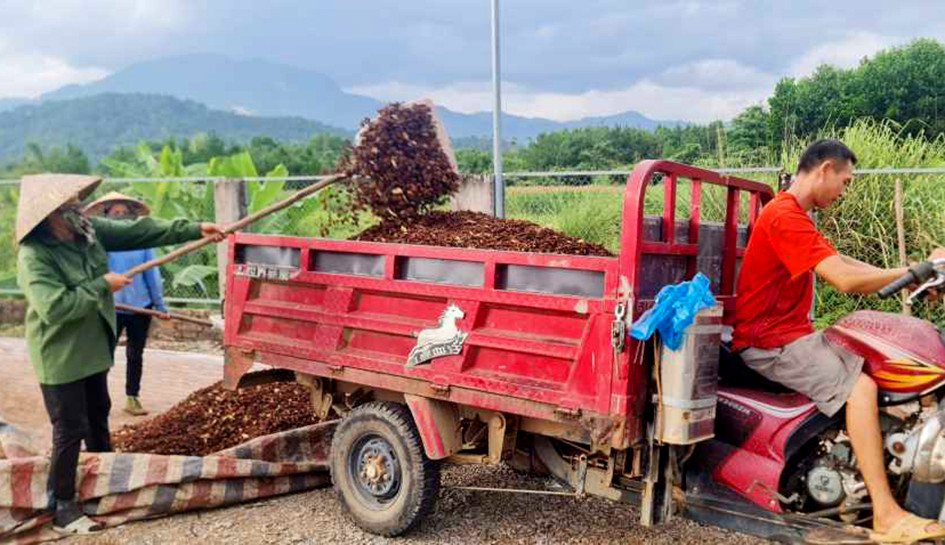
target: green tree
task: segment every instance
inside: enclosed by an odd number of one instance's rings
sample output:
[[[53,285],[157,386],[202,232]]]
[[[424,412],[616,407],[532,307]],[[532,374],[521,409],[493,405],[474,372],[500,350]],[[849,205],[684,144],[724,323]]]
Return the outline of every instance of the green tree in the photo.
[[[945,105],[945,47],[934,39],[919,39],[906,46],[881,51],[871,59],[864,59],[858,67],[846,70],[822,65],[809,77],[797,79],[785,78],[778,83],[770,100],[769,135],[771,142],[779,148],[796,138],[805,139],[827,128],[850,126],[857,119],[891,120],[905,127],[908,134],[917,134],[921,131],[933,138],[945,132],[945,117],[941,114]]]
[[[843,127],[849,125],[855,118],[869,114],[856,107],[863,102],[855,94],[857,75],[852,71],[823,65],[816,69],[812,77],[795,80],[790,78],[782,79],[776,86],[774,94],[769,100],[771,139],[776,142],[785,142],[796,136],[803,137],[813,134],[829,126]]]
[[[240,146],[227,146],[226,142],[213,131],[209,133],[202,133],[197,135],[192,138],[182,146],[184,162],[188,165],[198,163],[208,163],[212,158],[240,152]]]
[[[903,124],[914,120],[920,122],[908,131],[913,135],[925,125],[932,136],[945,132],[945,118],[942,114],[945,109],[945,47],[933,39],[919,39],[906,47],[893,49],[877,54],[874,59],[863,62],[855,71],[857,80],[855,87],[858,102],[855,106],[875,119],[888,118]]]
[[[594,127],[560,131],[542,134],[528,146],[521,149],[520,154],[524,167],[528,170],[557,170],[569,168],[584,169],[604,169],[633,164],[642,159],[657,157],[661,148],[658,138],[651,132],[642,129],[621,127]]]
[[[268,171],[281,164],[285,166],[292,175],[318,175],[332,172],[348,141],[341,137],[325,134],[317,134],[305,144],[288,144],[279,142],[269,137],[257,137],[252,139],[247,149],[260,171]]]
[[[760,106],[755,105],[750,107],[733,119],[731,126],[728,132],[728,145],[730,153],[736,155],[744,157],[754,155],[758,161],[763,162],[768,158],[770,147],[769,114]]]
[[[37,143],[31,142],[26,145],[26,150],[22,162],[6,166],[3,176],[8,177],[17,177],[28,174],[47,172],[75,174],[89,174],[91,171],[89,159],[81,149],[71,144],[61,147],[55,147],[45,150]]]
[[[718,137],[723,126],[719,122],[702,125],[690,125],[671,127],[658,127],[655,132],[656,137],[660,143],[660,157],[690,164],[706,163],[715,164],[718,160]]]
[[[456,151],[456,157],[459,171],[465,174],[487,174],[493,172],[493,164],[491,152],[475,148],[464,148]]]

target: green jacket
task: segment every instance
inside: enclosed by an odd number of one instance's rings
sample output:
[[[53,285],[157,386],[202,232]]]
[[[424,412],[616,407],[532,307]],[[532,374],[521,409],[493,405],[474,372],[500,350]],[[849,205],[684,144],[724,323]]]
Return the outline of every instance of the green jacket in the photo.
[[[31,361],[40,383],[50,385],[73,382],[107,370],[113,365],[113,355],[117,341],[114,299],[103,276],[108,272],[107,251],[133,250],[179,243],[199,238],[201,234],[199,224],[184,220],[167,221],[147,217],[132,221],[115,221],[98,218],[92,218],[97,240],[89,245],[61,241],[41,231],[30,235],[20,244],[18,254],[18,282],[27,299],[26,336]]]

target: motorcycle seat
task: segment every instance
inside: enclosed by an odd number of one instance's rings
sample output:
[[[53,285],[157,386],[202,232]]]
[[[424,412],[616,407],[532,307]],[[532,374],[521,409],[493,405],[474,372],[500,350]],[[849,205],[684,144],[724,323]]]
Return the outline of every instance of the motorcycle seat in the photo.
[[[794,392],[782,384],[769,380],[746,365],[738,354],[731,350],[729,343],[724,343],[720,346],[719,369],[719,385],[734,388],[743,388],[777,394]]]

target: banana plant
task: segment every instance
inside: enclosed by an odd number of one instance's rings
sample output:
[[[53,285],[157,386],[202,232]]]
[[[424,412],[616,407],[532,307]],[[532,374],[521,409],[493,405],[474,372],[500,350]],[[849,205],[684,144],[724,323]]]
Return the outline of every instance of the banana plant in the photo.
[[[17,246],[15,242],[14,229],[16,219],[19,191],[16,185],[2,185],[0,189],[0,289],[15,288],[15,281]]]
[[[216,178],[220,177],[237,179],[258,177],[258,172],[250,154],[245,151],[228,156],[211,158],[207,166],[207,176]],[[173,286],[197,289],[209,295],[209,286],[215,288],[217,284],[209,281],[219,272],[213,264],[202,263],[184,266],[173,272]],[[281,199],[285,192],[284,188],[285,182],[281,180],[247,182],[246,188],[249,205],[248,209],[249,213],[254,213]],[[263,218],[255,227],[264,231],[277,226],[278,218]],[[285,166],[280,164],[268,173],[265,177],[282,178],[289,176]],[[212,201],[212,187],[207,197]]]
[[[259,175],[250,153],[244,151],[230,156],[212,158],[208,166],[208,175],[215,177],[238,178],[257,178]],[[248,181],[245,186],[249,214],[252,214],[286,197],[285,180],[272,180],[270,181]],[[282,214],[259,220],[253,227],[253,231],[266,232],[271,231],[278,227]],[[285,178],[289,174],[287,169],[284,165],[280,164],[266,174],[266,178]]]
[[[191,217],[196,209],[198,213],[212,211],[213,195],[211,185],[205,184],[203,188],[190,184],[181,184],[170,180],[165,182],[133,182],[129,188],[131,192],[145,200],[151,208],[153,216],[168,219],[179,217]],[[154,178],[197,177],[206,176],[206,165],[184,165],[182,151],[176,147],[164,146],[157,156],[147,144],[142,143],[135,149],[135,157],[133,161],[120,161],[109,158],[103,159],[103,164],[113,177],[124,178]]]
[[[226,156],[212,157],[208,163],[184,165],[182,149],[165,145],[157,155],[146,143],[136,147],[134,161],[103,160],[103,164],[113,176],[124,178],[167,178],[190,177],[226,178],[255,178],[259,175],[251,155],[245,151]],[[153,216],[166,219],[185,217],[196,220],[207,220],[213,217],[214,196],[212,183],[181,183],[171,179],[157,182],[132,182],[129,192],[143,199],[151,207]],[[187,258],[187,263],[170,263],[164,267],[165,274],[171,277],[172,290],[197,290],[212,297],[217,283],[211,281],[218,271],[215,265],[215,253],[207,249]],[[285,197],[285,182],[281,180],[247,182],[248,213],[253,213]],[[254,226],[255,230],[272,232],[285,222],[283,217],[265,218]],[[280,164],[267,173],[265,177],[284,178],[289,174],[285,166]]]

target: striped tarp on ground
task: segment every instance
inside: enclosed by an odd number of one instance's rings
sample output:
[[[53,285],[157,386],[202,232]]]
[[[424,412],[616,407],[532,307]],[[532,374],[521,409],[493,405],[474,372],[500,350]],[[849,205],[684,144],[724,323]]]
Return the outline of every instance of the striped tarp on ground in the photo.
[[[102,454],[82,453],[76,487],[85,512],[107,526],[114,526],[128,521],[163,516],[171,513],[221,506],[329,485],[328,462],[331,438],[336,422],[327,422],[258,438],[211,456],[201,457],[108,453]],[[51,530],[47,490],[48,458],[36,455],[22,435],[0,421],[0,543],[28,544],[61,537]]]

